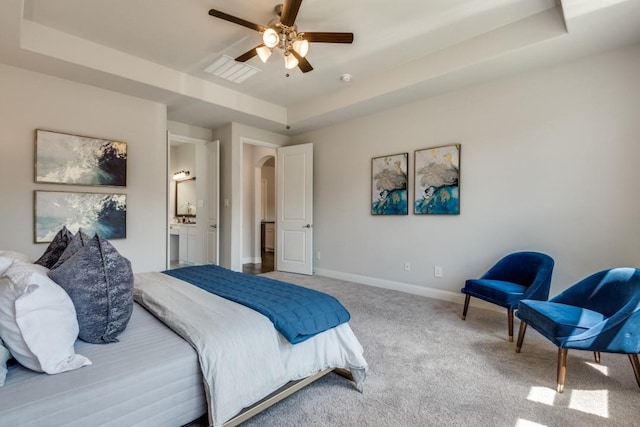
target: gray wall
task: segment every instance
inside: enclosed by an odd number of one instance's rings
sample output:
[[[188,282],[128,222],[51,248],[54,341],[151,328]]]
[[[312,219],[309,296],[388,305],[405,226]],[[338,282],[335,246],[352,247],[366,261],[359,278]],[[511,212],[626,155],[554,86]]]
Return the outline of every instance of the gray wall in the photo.
[[[165,267],[166,227],[166,106],[100,89],[0,64],[0,115],[2,122],[0,129],[0,192],[2,199],[0,206],[0,248],[24,252],[35,259],[43,253],[47,244],[33,244],[33,194],[35,190],[127,193],[127,239],[111,241],[117,250],[131,261],[134,272],[161,270]],[[36,128],[124,141],[128,143],[127,187],[93,187],[34,183],[34,162],[35,132]]]
[[[243,198],[245,193],[243,173],[244,169],[244,151],[243,146],[247,144],[266,145],[272,147],[282,146],[290,142],[290,137],[244,125],[236,123],[232,123],[214,130],[213,135],[214,139],[220,140],[220,166],[221,192],[220,222],[221,226],[220,235],[220,265],[236,271],[242,271],[243,249]],[[225,207],[225,200],[229,202]]]
[[[555,257],[554,292],[599,269],[621,265],[637,266],[640,259],[640,201],[636,196],[635,183],[639,181],[640,129],[637,118],[640,104],[640,47],[636,46],[468,88],[296,137],[294,143],[314,142],[315,251],[322,254],[315,262],[318,273],[434,296],[449,298],[457,294],[466,278],[478,276],[499,257],[513,250],[529,249],[545,251]],[[41,128],[128,141],[128,239],[113,241],[118,250],[132,260],[136,272],[164,269],[166,237],[166,109],[163,105],[11,67],[0,65],[0,117],[6,118],[0,128],[0,247],[24,252],[36,258],[47,246],[33,243],[33,189],[58,189],[62,186],[33,183],[34,129]],[[370,160],[376,156],[405,152],[410,154],[410,191],[414,150],[452,143],[462,143],[461,216],[371,217],[370,212]],[[221,264],[239,270],[241,260],[242,144],[254,140],[280,145],[288,143],[288,137],[233,123],[212,132],[212,138],[221,140]],[[444,278],[433,278],[433,265],[443,266]],[[64,186],[69,191],[93,191],[86,187]],[[405,260],[412,264],[409,273],[403,270]]]
[[[318,273],[432,296],[456,299],[465,279],[479,276],[502,255],[517,250],[535,250],[549,253],[556,261],[552,294],[598,270],[615,266],[640,266],[640,199],[638,195],[640,144],[640,47],[636,46],[574,62],[468,88],[296,137],[294,143],[312,142],[314,146],[314,247],[322,256],[314,261]],[[409,152],[409,203],[412,204],[414,150],[454,143],[461,143],[461,214],[457,216],[370,216],[371,157]],[[444,277],[434,278],[434,265],[443,266]],[[404,271],[404,261],[411,263],[411,271]]]

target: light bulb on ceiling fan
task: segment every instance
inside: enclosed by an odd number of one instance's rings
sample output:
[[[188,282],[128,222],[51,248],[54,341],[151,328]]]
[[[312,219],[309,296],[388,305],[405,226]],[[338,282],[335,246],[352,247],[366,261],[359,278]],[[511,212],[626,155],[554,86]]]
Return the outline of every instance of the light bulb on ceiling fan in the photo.
[[[263,42],[267,48],[272,48],[276,46],[277,46],[280,40],[278,33],[272,28],[269,28],[264,31],[263,36]]]
[[[301,57],[305,57],[307,54],[309,50],[309,42],[306,40],[302,39],[298,39],[293,42],[292,47]]]
[[[272,52],[270,48],[266,46],[261,46],[257,48],[256,49],[257,54],[262,62],[265,63],[268,59],[271,56]]]
[[[298,60],[294,55],[289,52],[284,53],[285,68],[287,69],[291,69],[295,68],[298,64]]]

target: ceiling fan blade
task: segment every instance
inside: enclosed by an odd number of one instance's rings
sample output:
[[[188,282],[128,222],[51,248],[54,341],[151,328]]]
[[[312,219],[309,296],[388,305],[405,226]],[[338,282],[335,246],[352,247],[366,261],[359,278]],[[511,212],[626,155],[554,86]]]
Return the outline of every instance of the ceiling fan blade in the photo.
[[[329,32],[304,32],[302,37],[309,42],[336,43],[352,43],[354,38],[353,33]]]
[[[284,0],[280,21],[285,26],[289,27],[293,26],[302,2],[302,0]]]
[[[291,53],[295,56],[298,61],[298,68],[304,73],[306,73],[313,70],[313,68],[309,62],[308,63],[307,59],[299,55],[295,50],[291,50],[290,53]]]
[[[265,29],[265,27],[245,20],[228,14],[214,9],[210,9],[209,15],[240,25],[259,32],[263,32]]]
[[[260,44],[254,48],[235,58],[235,61],[241,62],[245,62],[250,59],[257,55],[257,49],[263,46],[264,46],[264,44]]]

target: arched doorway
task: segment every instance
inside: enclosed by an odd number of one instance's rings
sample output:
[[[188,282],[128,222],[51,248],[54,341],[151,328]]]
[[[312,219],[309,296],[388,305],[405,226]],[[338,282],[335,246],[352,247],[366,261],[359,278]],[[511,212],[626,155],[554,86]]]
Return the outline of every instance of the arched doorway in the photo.
[[[253,256],[243,263],[243,272],[250,274],[260,274],[275,270],[275,233],[276,203],[275,184],[276,180],[275,167],[275,149],[267,153],[261,152],[254,156],[253,171],[253,207],[252,211],[253,233],[254,238],[250,245]]]

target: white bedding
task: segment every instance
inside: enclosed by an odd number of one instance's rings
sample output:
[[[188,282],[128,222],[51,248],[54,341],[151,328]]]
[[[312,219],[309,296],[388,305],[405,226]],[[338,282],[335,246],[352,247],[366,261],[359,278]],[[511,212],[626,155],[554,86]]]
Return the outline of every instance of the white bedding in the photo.
[[[241,411],[290,381],[302,379],[330,367],[347,368],[353,373],[357,388],[361,390],[367,368],[367,364],[363,356],[363,349],[348,324],[343,324],[296,345],[292,345],[275,330],[271,321],[258,312],[205,291],[161,272],[135,274],[135,299],[196,348],[198,352],[209,404],[209,422],[218,427]]]

